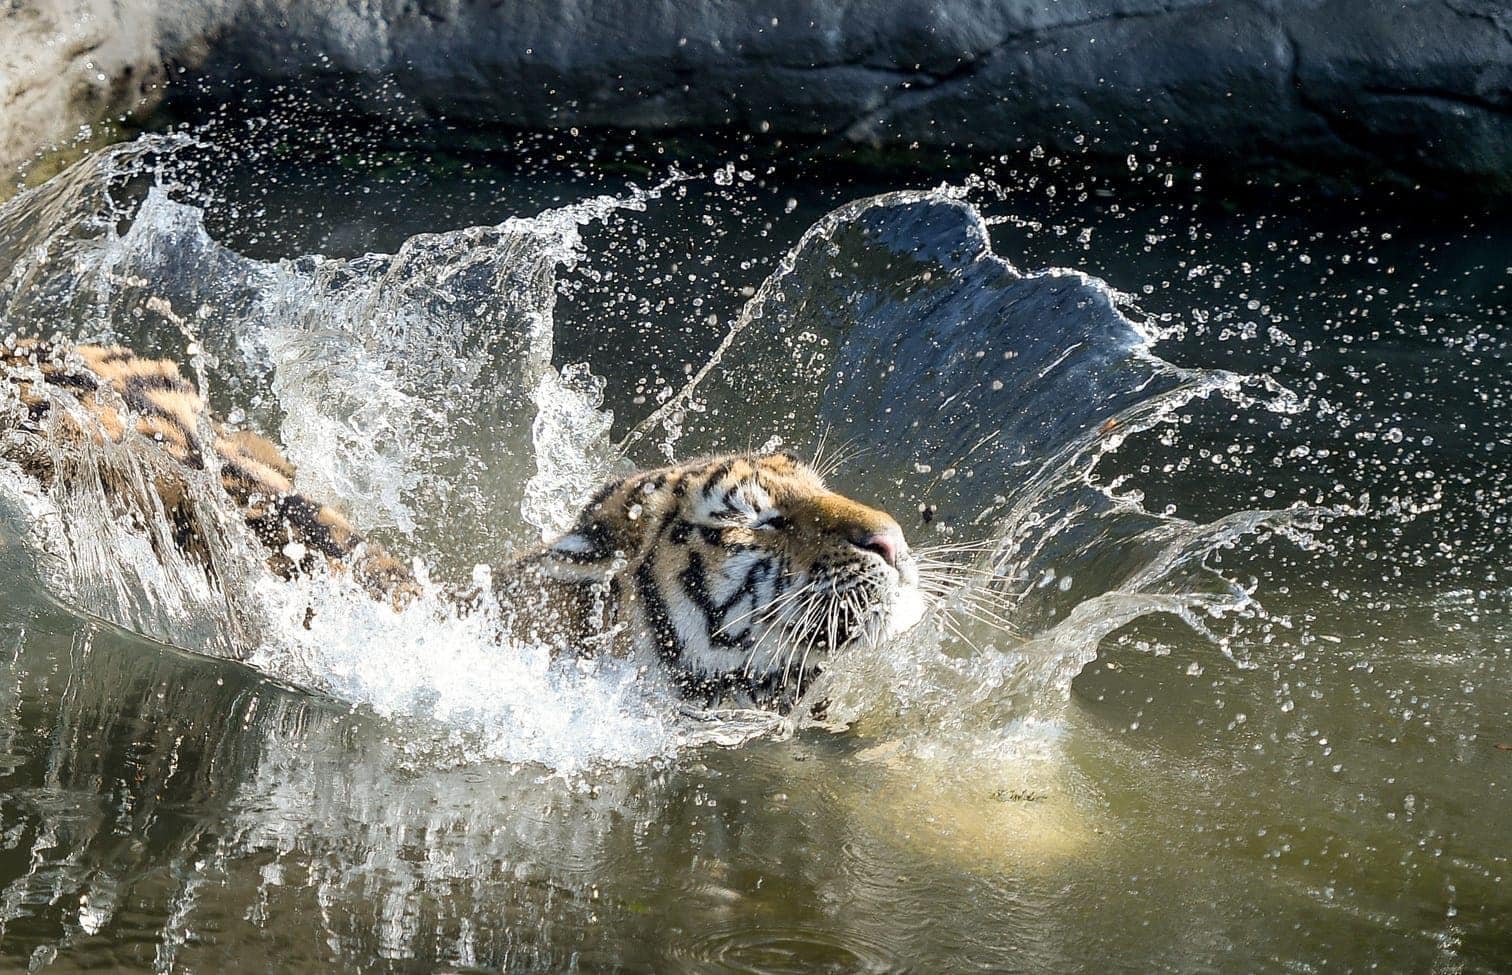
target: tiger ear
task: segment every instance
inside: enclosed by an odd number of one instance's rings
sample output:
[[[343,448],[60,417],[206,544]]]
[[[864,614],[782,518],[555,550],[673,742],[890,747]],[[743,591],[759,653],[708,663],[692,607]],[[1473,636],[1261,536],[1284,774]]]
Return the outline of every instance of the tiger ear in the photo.
[[[554,578],[566,581],[604,581],[612,574],[616,553],[612,534],[602,522],[584,516],[571,530],[552,541],[539,554],[536,560],[539,568]]]
[[[586,503],[573,527],[547,544],[532,560],[537,569],[558,580],[577,582],[597,582],[607,580],[613,572],[616,555],[626,546],[611,514],[627,482],[620,480],[603,486]]]
[[[663,479],[653,474],[639,474],[605,484],[587,501],[572,528],[536,552],[528,561],[534,568],[557,580],[576,582],[601,582],[610,578],[625,558],[636,550],[643,527],[642,505]]]

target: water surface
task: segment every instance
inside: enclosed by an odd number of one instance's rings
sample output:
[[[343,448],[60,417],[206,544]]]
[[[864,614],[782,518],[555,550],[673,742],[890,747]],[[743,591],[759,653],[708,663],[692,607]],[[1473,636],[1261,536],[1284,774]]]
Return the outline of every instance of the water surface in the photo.
[[[10,477],[0,535],[4,710],[0,722],[0,950],[7,966],[175,971],[406,971],[1505,970],[1508,957],[1512,651],[1509,590],[1507,238],[1494,221],[1428,219],[1391,203],[1216,202],[1150,157],[1119,187],[1042,154],[988,165],[944,188],[900,176],[844,176],[750,152],[658,164],[655,144],[618,152],[556,144],[492,158],[274,151],[212,131],[197,146],[159,137],[89,161],[0,210],[0,316],[9,328],[118,339],[183,357],[191,341],[217,407],[281,438],[315,489],[350,500],[359,524],[454,580],[540,536],[623,454],[640,463],[780,439],[806,450],[823,434],[855,446],[836,483],[897,513],[912,541],[986,541],[1017,635],[964,619],[839,663],[825,679],[831,726],[686,712],[654,675],[629,665],[563,666],[432,605],[396,616],[325,580],[294,589],[260,576],[255,556],[228,542],[223,587],[206,586],[184,566],[152,566],[80,496],[47,496]]]

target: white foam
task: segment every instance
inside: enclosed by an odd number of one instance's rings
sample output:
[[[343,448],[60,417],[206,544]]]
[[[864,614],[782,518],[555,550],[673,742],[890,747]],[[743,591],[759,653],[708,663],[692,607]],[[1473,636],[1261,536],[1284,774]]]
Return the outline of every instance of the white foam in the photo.
[[[566,775],[597,764],[634,764],[670,753],[681,744],[673,700],[648,690],[641,665],[625,660],[553,660],[549,648],[502,639],[496,613],[486,609],[466,617],[439,597],[427,597],[400,611],[372,599],[347,579],[324,575],[292,584],[268,577],[257,589],[271,619],[279,624],[277,636],[248,659],[258,669],[328,693],[403,723],[419,742],[465,761],[492,760],[541,764]]]

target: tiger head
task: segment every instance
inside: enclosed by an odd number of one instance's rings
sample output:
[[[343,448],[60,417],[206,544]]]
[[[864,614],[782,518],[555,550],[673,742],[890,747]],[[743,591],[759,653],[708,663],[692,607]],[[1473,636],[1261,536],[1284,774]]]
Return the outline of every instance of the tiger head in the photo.
[[[742,696],[765,702],[791,700],[818,672],[826,657],[862,643],[875,643],[910,628],[922,617],[924,604],[914,559],[895,518],[830,490],[818,472],[788,452],[723,456],[636,474],[603,487],[586,505],[573,528],[542,550],[533,561],[553,580],[607,587],[608,627],[618,627],[634,646],[652,650],[666,662],[684,692],[708,698]]]

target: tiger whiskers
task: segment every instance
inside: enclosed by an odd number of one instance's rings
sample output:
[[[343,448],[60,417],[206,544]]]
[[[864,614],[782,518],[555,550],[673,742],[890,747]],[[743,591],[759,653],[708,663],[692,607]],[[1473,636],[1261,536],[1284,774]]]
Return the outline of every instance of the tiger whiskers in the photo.
[[[830,591],[816,593],[807,612],[794,629],[794,638],[788,640],[780,671],[781,675],[781,685],[785,691],[792,675],[793,660],[798,655],[799,647],[803,648],[802,660],[806,662],[808,652],[813,647],[813,641],[798,639],[833,611],[834,593]],[[801,693],[802,673],[801,668],[797,675],[798,690],[794,693]]]
[[[782,608],[806,593],[813,584],[806,582],[786,592],[769,602],[755,605],[749,610],[735,617],[729,619],[714,632],[715,637],[727,633],[740,623],[747,620],[752,620],[752,626],[764,620],[752,618],[759,614],[763,617],[777,615]]]
[[[925,595],[935,598],[948,605],[955,605],[978,622],[1017,635],[1011,616],[1016,606],[1014,602],[1003,595],[982,587],[981,583],[964,583],[959,580],[921,579],[919,588]]]
[[[759,652],[768,642],[776,641],[768,656],[768,663],[775,663],[781,647],[782,635],[796,628],[793,621],[805,619],[818,598],[817,586],[810,581],[794,588],[770,603],[763,604],[727,623],[726,627],[755,616],[750,626],[763,625],[765,629],[749,648],[742,672],[748,677],[752,672]]]
[[[868,595],[871,585],[854,585],[845,588],[829,587],[813,598],[807,612],[790,631],[795,635],[789,640],[781,668],[783,688],[791,681],[795,683],[795,694],[802,695],[804,678],[811,673],[808,663],[811,653],[821,645],[831,651],[857,643],[873,646],[880,644],[886,631],[886,624],[890,610]]]
[[[943,553],[970,556],[994,549],[996,542],[948,544],[929,548],[917,555],[919,589],[934,610],[943,631],[979,653],[981,649],[966,631],[965,623],[972,623],[1012,638],[1018,638],[1021,634],[1012,619],[1023,593],[1004,592],[1000,587],[1012,578],[992,567],[940,558]]]
[[[826,449],[831,428],[827,427],[820,438],[813,457],[809,465],[821,478],[827,479],[835,473],[844,465],[874,450],[874,448],[861,443],[859,436],[849,438],[835,446],[833,450],[826,456]]]
[[[821,651],[833,651],[858,643],[878,645],[887,633],[888,621],[894,609],[888,596],[892,584],[873,579],[847,584],[823,575],[792,586],[770,601],[729,616],[714,633],[720,634],[745,632],[746,649],[740,671],[746,677],[765,673],[784,694],[802,695],[813,674],[810,661]],[[921,593],[927,602],[938,602],[938,598],[928,593]]]
[[[847,609],[854,613],[860,613],[854,590],[847,590],[843,592],[832,591],[832,597],[830,601],[830,647],[834,647],[837,637],[836,632],[838,628],[837,619],[842,599]],[[808,672],[807,663],[808,657],[813,645],[810,643],[804,647],[797,673],[797,687],[795,693],[801,695],[803,688],[802,683],[804,676]]]
[[[816,443],[809,463],[810,467],[823,476],[822,471],[825,458],[825,452],[830,434],[833,430],[832,425],[826,424]]]
[[[801,587],[802,601],[792,601],[778,614],[781,618],[768,621],[762,634],[752,645],[748,652],[744,671],[748,677],[763,649],[767,650],[766,657],[767,670],[775,669],[780,659],[784,676],[784,687],[786,682],[785,672],[789,659],[789,648],[794,644],[791,635],[801,631],[822,601],[822,594],[811,582]]]
[[[811,581],[807,581],[787,591],[773,601],[759,605],[729,620],[715,632],[725,633],[743,621],[749,620],[748,630],[762,627],[760,634],[750,645],[741,669],[744,676],[751,677],[762,648],[772,643],[766,660],[769,666],[775,663],[781,650],[784,635],[798,628],[794,621],[802,622],[818,599],[817,586]]]

